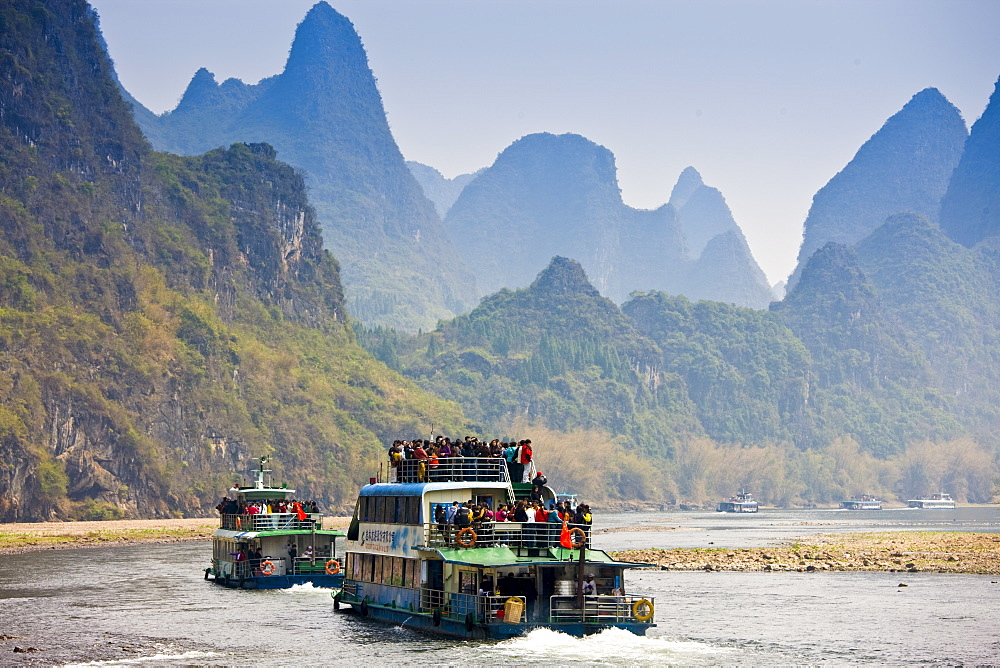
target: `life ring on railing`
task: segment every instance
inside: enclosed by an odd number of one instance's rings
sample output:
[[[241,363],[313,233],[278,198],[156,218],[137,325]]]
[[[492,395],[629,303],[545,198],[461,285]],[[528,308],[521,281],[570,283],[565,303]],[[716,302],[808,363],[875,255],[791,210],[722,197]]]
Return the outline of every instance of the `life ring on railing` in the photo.
[[[644,598],[636,601],[633,604],[631,609],[633,616],[637,621],[644,622],[651,620],[654,615],[654,607],[653,602]]]
[[[263,575],[268,576],[272,575],[275,571],[275,565],[272,561],[268,560],[262,562],[260,566],[260,571]]]
[[[585,546],[587,538],[586,534],[581,528],[574,528],[569,531],[570,541],[573,549],[579,549]],[[579,536],[579,541],[574,540],[574,536]]]
[[[325,572],[331,575],[335,575],[339,573],[341,569],[339,562],[336,559],[332,559],[325,563]]]
[[[459,531],[456,537],[456,543],[462,547],[472,547],[476,544],[477,534],[472,527],[466,527]],[[469,538],[470,534],[472,538]]]
[[[236,527],[237,529],[241,529],[241,520],[238,516],[235,521]]]

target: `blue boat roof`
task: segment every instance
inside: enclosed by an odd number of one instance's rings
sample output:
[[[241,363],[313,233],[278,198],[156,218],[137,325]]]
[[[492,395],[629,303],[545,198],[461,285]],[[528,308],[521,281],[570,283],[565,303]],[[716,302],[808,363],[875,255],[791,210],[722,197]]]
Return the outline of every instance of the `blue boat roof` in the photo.
[[[360,493],[361,497],[378,496],[412,496],[421,497],[426,491],[443,490],[468,489],[474,488],[507,489],[509,485],[499,482],[483,482],[467,481],[465,482],[442,482],[420,483],[375,483],[367,485],[361,488]]]

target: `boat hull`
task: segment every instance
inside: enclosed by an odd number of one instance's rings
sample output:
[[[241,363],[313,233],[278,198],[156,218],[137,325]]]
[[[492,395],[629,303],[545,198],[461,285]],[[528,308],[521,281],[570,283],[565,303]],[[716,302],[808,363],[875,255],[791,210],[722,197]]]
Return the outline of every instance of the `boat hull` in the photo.
[[[843,501],[840,508],[847,510],[883,510],[882,506],[880,502],[863,502]]]
[[[722,502],[718,504],[717,510],[718,512],[739,513],[754,513],[758,512],[758,507],[756,503],[752,504],[748,504],[728,502]]]
[[[310,584],[315,587],[323,588],[338,589],[342,587],[345,575],[313,574],[303,574],[301,575],[288,575],[254,576],[241,578],[218,575],[210,578],[217,584],[231,588],[252,589],[287,589],[297,585]],[[206,579],[209,579],[210,573],[206,573]]]
[[[521,636],[537,628],[545,628],[576,637],[581,637],[598,633],[609,628],[619,628],[640,636],[645,634],[648,629],[654,627],[655,623],[621,622],[596,624],[575,622],[506,624],[502,622],[493,622],[488,624],[444,617],[439,617],[436,624],[433,614],[412,612],[407,610],[368,604],[365,608],[366,616],[359,605],[353,606],[356,614],[376,621],[393,623],[408,628],[437,635],[461,639],[507,639]]]
[[[912,508],[929,509],[955,509],[956,507],[954,502],[926,500],[910,500],[908,503],[908,507]]]

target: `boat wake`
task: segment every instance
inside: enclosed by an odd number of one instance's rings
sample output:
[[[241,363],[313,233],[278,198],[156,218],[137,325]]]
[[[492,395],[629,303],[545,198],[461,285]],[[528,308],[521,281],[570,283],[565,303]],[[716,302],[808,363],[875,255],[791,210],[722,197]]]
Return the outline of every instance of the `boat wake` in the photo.
[[[554,662],[559,665],[572,657],[579,657],[591,664],[607,662],[615,665],[634,663],[678,662],[697,663],[713,656],[712,663],[722,660],[719,656],[730,653],[730,649],[717,647],[698,642],[669,640],[665,638],[638,636],[624,629],[610,628],[596,634],[580,638],[548,629],[535,629],[525,636],[503,641],[489,648],[489,652],[509,659],[514,658],[528,662]]]

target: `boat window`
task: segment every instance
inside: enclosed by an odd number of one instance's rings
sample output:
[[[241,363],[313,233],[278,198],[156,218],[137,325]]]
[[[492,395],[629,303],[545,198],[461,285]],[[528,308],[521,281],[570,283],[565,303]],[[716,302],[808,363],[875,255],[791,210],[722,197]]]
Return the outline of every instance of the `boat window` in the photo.
[[[420,524],[420,497],[409,497],[408,500],[406,522],[408,524]]]
[[[478,591],[477,572],[473,571],[469,571],[463,570],[459,572],[459,582],[460,592],[466,594],[476,594]]]

